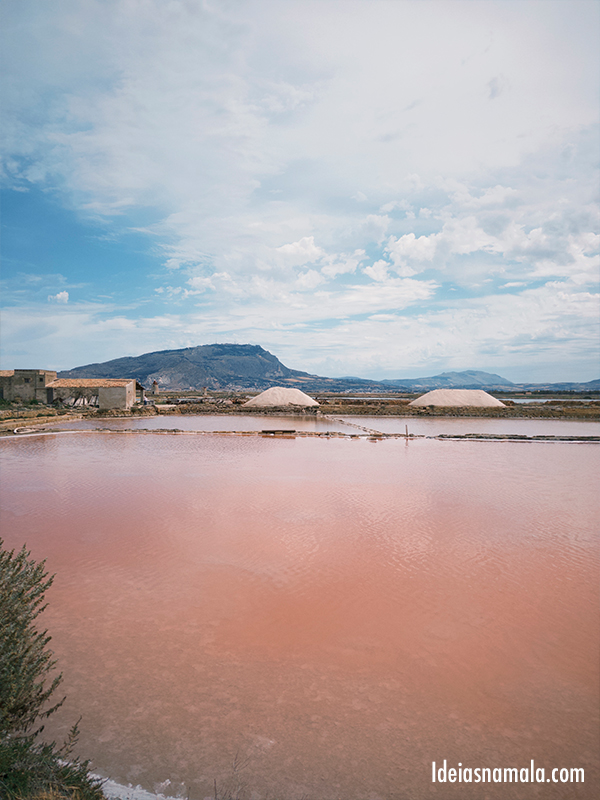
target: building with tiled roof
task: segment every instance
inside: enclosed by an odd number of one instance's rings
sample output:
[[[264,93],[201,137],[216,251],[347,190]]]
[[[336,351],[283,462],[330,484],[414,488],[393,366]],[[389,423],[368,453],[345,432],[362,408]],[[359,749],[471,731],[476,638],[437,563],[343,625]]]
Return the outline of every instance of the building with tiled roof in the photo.
[[[129,409],[136,401],[136,392],[143,401],[144,388],[134,379],[76,378],[57,379],[57,371],[39,370],[1,370],[0,375],[0,398],[11,401],[30,402],[34,400],[41,403],[48,404],[60,401],[68,405],[88,405],[97,406],[101,409]]]

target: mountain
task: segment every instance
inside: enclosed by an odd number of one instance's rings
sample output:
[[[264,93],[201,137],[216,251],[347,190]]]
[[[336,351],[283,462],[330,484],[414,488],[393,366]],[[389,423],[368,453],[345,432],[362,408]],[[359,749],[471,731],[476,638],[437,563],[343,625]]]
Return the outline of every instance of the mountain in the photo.
[[[125,357],[102,363],[91,364],[58,373],[60,378],[134,378],[149,389],[155,379],[162,389],[198,389],[204,387],[212,389],[266,388],[289,379],[301,380],[308,377],[308,373],[292,370],[286,367],[273,355],[259,346],[231,344],[212,344],[176,350],[157,351],[136,357]]]
[[[516,383],[514,387],[520,391],[547,392],[596,392],[600,391],[600,380],[596,379],[585,383],[576,383],[572,382],[562,383]]]
[[[176,390],[209,388],[225,390],[264,389],[274,386],[289,386],[312,392],[328,392],[384,391],[390,389],[385,384],[360,378],[337,379],[318,376],[286,367],[272,354],[259,346],[232,344],[212,344],[176,350],[157,351],[136,357],[126,357],[100,363],[95,363],[60,372],[58,376],[62,378],[133,378],[149,389],[155,379],[161,388]]]
[[[395,387],[404,387],[415,390],[445,388],[461,388],[468,389],[485,387],[492,388],[507,389],[516,385],[496,374],[473,370],[459,372],[445,372],[435,376],[413,379],[385,380],[381,382]]]
[[[306,392],[361,393],[395,391],[422,392],[438,388],[483,388],[499,391],[521,390],[564,391],[598,391],[599,381],[595,380],[587,383],[515,384],[496,374],[473,370],[458,372],[446,372],[430,377],[376,381],[354,377],[328,378],[290,369],[281,363],[277,357],[257,345],[223,344],[213,344],[175,350],[165,350],[83,366],[59,373],[60,378],[133,378],[149,389],[155,379],[162,389],[182,390],[186,389],[261,390],[274,386],[287,386],[299,388]]]
[[[543,390],[547,390],[555,392],[563,391],[596,392],[600,391],[600,379],[596,379],[591,381],[583,383],[563,382],[564,383],[541,384],[521,385],[526,389],[534,389],[538,391]]]

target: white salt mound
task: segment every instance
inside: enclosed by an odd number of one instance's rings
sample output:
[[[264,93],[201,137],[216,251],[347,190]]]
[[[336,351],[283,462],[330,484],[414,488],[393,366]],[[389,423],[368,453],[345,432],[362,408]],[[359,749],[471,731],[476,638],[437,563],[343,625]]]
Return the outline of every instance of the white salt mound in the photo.
[[[503,403],[486,392],[482,390],[440,389],[436,389],[425,394],[409,403],[410,406],[424,407],[429,405],[444,407],[506,407]]]
[[[281,407],[286,406],[307,407],[318,406],[319,403],[300,390],[295,388],[273,387],[264,391],[255,397],[243,404],[243,407]]]

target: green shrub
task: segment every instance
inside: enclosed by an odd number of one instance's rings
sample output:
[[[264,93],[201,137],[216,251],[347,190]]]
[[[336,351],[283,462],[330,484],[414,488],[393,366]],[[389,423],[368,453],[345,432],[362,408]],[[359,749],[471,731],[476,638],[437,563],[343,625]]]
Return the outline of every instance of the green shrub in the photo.
[[[73,727],[66,742],[60,747],[53,743],[44,743],[38,738],[43,729],[42,722],[62,705],[64,698],[55,703],[51,698],[62,680],[62,675],[53,676],[55,662],[47,646],[50,640],[47,631],[38,632],[35,622],[45,607],[44,597],[53,580],[45,571],[45,562],[37,563],[29,558],[30,553],[24,548],[18,553],[5,550],[0,538],[0,796],[5,800],[27,800],[34,798],[50,797],[73,800],[103,800],[100,782],[88,775],[89,762],[82,762],[78,759],[68,760],[77,741],[78,731],[77,724]]]

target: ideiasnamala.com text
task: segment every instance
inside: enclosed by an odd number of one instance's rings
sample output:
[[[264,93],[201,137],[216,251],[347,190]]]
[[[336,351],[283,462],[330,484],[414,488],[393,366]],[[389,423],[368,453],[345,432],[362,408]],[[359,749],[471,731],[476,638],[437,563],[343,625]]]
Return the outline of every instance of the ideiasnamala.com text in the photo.
[[[437,767],[436,762],[432,762],[432,782],[446,783],[444,782],[480,783],[484,782],[505,783],[511,782],[532,783],[551,783],[584,782],[584,768],[553,768],[546,771],[544,767],[535,767],[534,760],[530,761],[530,766],[522,768],[510,767],[501,768],[479,767],[474,768],[464,767],[460,761],[456,768],[448,768],[446,759],[441,766]]]

